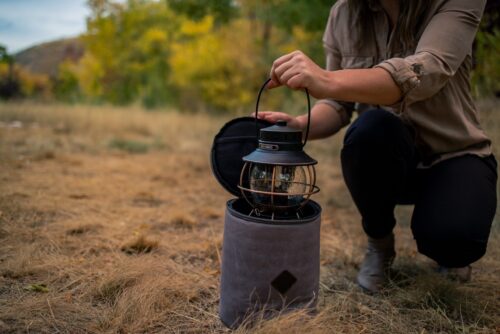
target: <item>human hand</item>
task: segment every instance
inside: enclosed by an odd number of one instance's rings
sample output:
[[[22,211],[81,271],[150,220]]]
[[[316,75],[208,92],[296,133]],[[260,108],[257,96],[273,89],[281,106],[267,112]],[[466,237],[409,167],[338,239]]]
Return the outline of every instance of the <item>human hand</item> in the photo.
[[[316,64],[307,56],[302,51],[294,51],[275,60],[272,66],[270,75],[271,80],[267,86],[270,89],[283,85],[293,89],[307,88],[310,94],[316,98],[323,98],[328,97],[329,72],[321,68]]]
[[[302,124],[298,117],[294,117],[288,114],[283,112],[269,111],[259,111],[257,116],[260,119],[267,121],[271,123],[275,123],[280,120],[282,121],[286,121],[288,126],[301,130],[303,129]],[[253,115],[255,118],[255,113]]]

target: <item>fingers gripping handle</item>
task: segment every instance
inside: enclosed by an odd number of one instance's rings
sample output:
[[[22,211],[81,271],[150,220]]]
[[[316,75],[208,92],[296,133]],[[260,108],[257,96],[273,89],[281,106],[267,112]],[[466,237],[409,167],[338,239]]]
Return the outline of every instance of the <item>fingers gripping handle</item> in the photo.
[[[256,121],[257,139],[259,136],[259,130],[257,121],[258,119],[258,112],[260,99],[262,94],[264,90],[267,86],[271,80],[270,78],[265,81],[265,82],[260,89],[257,99],[256,104],[255,117]],[[308,116],[307,121],[306,132],[303,144],[303,148],[306,144],[308,139],[310,124],[311,115],[310,98],[307,88],[304,89],[307,97]]]

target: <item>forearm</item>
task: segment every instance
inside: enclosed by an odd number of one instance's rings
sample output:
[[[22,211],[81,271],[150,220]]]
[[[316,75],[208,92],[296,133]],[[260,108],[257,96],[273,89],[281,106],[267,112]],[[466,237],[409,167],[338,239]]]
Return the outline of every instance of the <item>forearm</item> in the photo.
[[[331,106],[327,104],[323,103],[319,103],[314,106],[311,111],[311,122],[309,134],[309,139],[319,139],[328,137],[334,134],[339,131],[342,127],[342,122],[340,114]],[[307,125],[307,114],[296,117],[300,128],[305,132]]]
[[[350,69],[334,71],[326,71],[323,80],[323,84],[325,91],[323,95],[327,97],[342,101],[357,102],[376,105],[391,105],[398,102],[402,97],[402,92],[388,72],[381,68],[372,68],[368,69]]]
[[[268,88],[273,88],[281,85],[285,85],[293,89],[307,88],[312,96],[319,98],[331,98],[335,100],[349,102],[356,102],[379,105],[391,105],[397,103],[402,97],[402,93],[389,72],[382,68],[356,69],[352,69],[328,71],[321,68],[308,57],[300,51],[295,51],[277,59],[273,64],[271,71],[271,80],[268,85]]]

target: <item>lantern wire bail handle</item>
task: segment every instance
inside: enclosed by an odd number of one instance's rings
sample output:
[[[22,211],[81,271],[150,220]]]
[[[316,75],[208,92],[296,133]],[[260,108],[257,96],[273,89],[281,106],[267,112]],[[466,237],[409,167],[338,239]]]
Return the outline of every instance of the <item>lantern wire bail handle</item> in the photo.
[[[256,104],[255,117],[256,121],[255,121],[257,133],[257,138],[259,138],[258,117],[259,102],[260,102],[261,95],[264,90],[267,86],[268,84],[271,80],[271,78],[270,78],[265,81],[265,82],[260,89],[257,99]],[[304,88],[307,98],[308,115],[305,138],[302,146],[303,148],[306,144],[308,139],[310,124],[311,115],[310,98],[307,88]]]

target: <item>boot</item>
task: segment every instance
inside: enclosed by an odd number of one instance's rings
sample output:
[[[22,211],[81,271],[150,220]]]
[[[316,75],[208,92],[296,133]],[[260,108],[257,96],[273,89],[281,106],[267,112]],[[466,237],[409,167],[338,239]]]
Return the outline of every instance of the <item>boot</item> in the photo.
[[[358,274],[357,279],[358,284],[366,291],[374,293],[378,292],[386,282],[389,269],[395,257],[394,240],[394,234],[392,233],[382,239],[374,239],[368,236],[368,244],[366,253]]]

